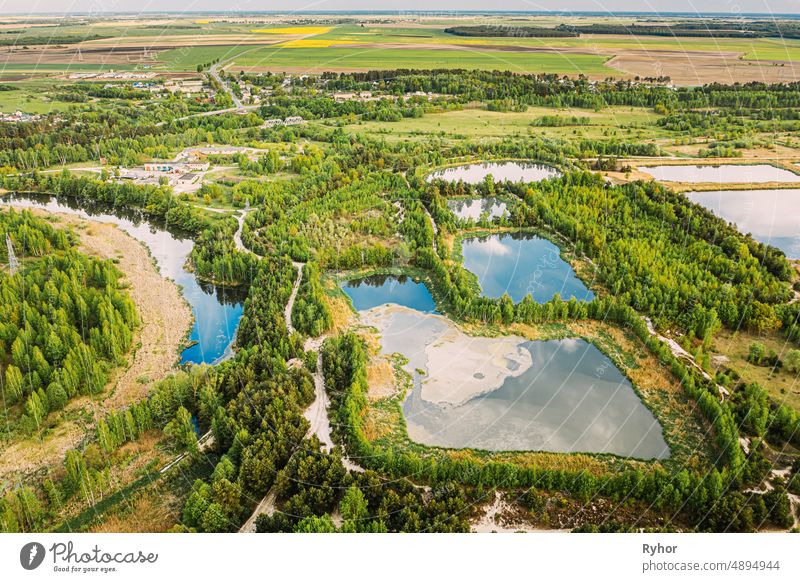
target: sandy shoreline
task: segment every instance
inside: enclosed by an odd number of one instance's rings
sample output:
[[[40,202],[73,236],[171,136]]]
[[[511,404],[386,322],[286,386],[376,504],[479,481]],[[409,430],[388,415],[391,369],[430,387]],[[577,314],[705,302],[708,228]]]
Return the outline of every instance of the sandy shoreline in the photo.
[[[531,352],[523,345],[527,340],[518,336],[505,336],[496,338],[469,336],[450,320],[442,315],[422,313],[412,309],[393,304],[380,306],[361,313],[362,322],[376,328],[381,336],[381,344],[385,351],[389,343],[383,335],[392,334],[391,345],[401,342],[407,343],[409,350],[397,350],[410,360],[406,368],[411,374],[418,368],[426,372],[421,381],[421,396],[425,401],[439,405],[458,406],[478,396],[499,389],[507,378],[521,375],[532,366]],[[404,319],[402,329],[398,331],[394,328],[400,318]]]

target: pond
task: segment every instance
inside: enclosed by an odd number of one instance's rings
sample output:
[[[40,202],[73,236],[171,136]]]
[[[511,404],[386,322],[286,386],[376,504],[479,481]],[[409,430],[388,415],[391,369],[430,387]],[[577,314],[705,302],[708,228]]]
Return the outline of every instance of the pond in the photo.
[[[776,190],[751,190],[692,192],[685,193],[688,199],[703,206],[728,222],[735,223],[742,233],[751,233],[756,240],[780,248],[789,258],[800,259],[800,189],[778,189]]]
[[[510,161],[508,162],[489,162],[464,165],[441,169],[433,172],[425,179],[429,182],[438,179],[449,181],[462,181],[469,184],[480,184],[487,175],[491,174],[495,182],[509,181],[514,182],[534,182],[559,176],[560,174],[557,170],[549,166],[530,162],[522,162]]]
[[[381,307],[362,314],[362,320],[379,330],[382,353],[400,353],[409,360],[404,369],[412,377],[413,387],[401,405],[409,437],[417,443],[452,448],[473,448],[494,451],[531,451],[607,453],[644,459],[664,459],[670,455],[660,424],[640,399],[630,382],[606,355],[583,339],[531,341],[515,336],[489,338],[468,336],[445,318],[404,308]]]
[[[644,167],[637,168],[660,181],[692,183],[757,183],[780,182],[787,183],[796,182],[800,183],[800,176],[791,171],[767,164],[743,165],[728,164],[716,166],[710,165],[667,165]]]
[[[507,215],[507,206],[505,202],[493,197],[487,198],[453,198],[447,200],[447,204],[450,210],[460,219],[478,221],[483,215],[487,215],[489,220]]]
[[[559,247],[545,239],[528,233],[506,233],[481,237],[467,238],[462,241],[463,266],[477,276],[482,292],[487,297],[498,298],[507,293],[514,302],[520,302],[529,292],[538,303],[546,303],[558,292],[564,301],[574,296],[577,300],[591,301],[595,296],[577,276],[569,263],[561,259]]]
[[[436,307],[435,302],[430,292],[424,283],[415,281],[410,277],[405,275],[372,275],[367,277],[346,281],[341,286],[343,290],[351,300],[354,308],[358,311],[362,311],[386,304],[395,304],[411,308],[421,312],[436,313]]]
[[[89,201],[81,201],[71,198],[54,198],[47,196],[16,195],[0,197],[0,203],[10,206],[27,208],[36,207],[49,211],[74,215],[100,222],[113,223],[147,247],[153,257],[162,275],[175,281],[181,288],[183,295],[193,310],[194,322],[190,337],[191,345],[181,353],[181,363],[217,363],[232,354],[232,345],[243,310],[244,295],[242,291],[210,285],[199,281],[194,274],[186,270],[185,266],[194,244],[190,238],[151,223],[138,213],[112,208]]]

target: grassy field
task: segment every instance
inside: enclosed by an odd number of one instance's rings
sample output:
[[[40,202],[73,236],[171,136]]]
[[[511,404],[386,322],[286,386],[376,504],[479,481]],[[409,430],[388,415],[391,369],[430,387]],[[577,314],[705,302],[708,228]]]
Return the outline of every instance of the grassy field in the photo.
[[[748,383],[757,382],[778,402],[782,402],[796,410],[800,410],[800,379],[796,373],[791,373],[784,369],[775,369],[769,366],[757,366],[746,361],[751,343],[761,343],[766,347],[768,352],[772,351],[780,357],[785,356],[787,351],[795,347],[779,334],[772,334],[764,336],[758,336],[743,330],[734,333],[727,330],[722,330],[716,334],[712,352],[715,356],[727,358],[723,366],[733,369],[739,373],[744,381]]]
[[[427,114],[421,118],[408,118],[398,122],[384,122],[374,121],[362,122],[346,126],[346,131],[373,134],[390,139],[427,139],[431,137],[439,137],[447,139],[460,139],[468,137],[499,138],[532,134],[564,138],[580,137],[601,138],[628,135],[640,136],[644,138],[660,138],[669,135],[666,131],[655,126],[655,121],[659,116],[648,109],[642,108],[620,107],[609,108],[601,112],[579,109],[555,109],[531,106],[526,112],[494,112],[474,108],[448,112]],[[589,119],[587,125],[567,125],[556,127],[533,126],[532,122],[544,116],[557,116],[570,121],[572,117]]]
[[[44,114],[54,111],[64,110],[77,104],[57,100],[52,97],[52,93],[61,83],[55,80],[47,79],[35,79],[9,83],[5,83],[18,89],[11,91],[0,91],[0,112],[13,112],[19,110],[27,113],[38,114]]]
[[[225,61],[233,58],[244,51],[257,48],[259,46],[239,45],[231,45],[227,46],[199,46],[185,47],[163,51],[158,54],[157,59],[161,64],[155,67],[160,70],[179,71],[195,71],[198,64],[204,64],[216,60]]]
[[[262,47],[235,59],[231,65],[235,68],[255,68],[261,70],[296,72],[322,72],[328,70],[359,70],[409,68],[427,69],[448,68],[460,68],[486,70],[508,70],[521,73],[610,74],[614,71],[604,66],[606,58],[601,56],[574,54],[546,54],[493,51],[474,49],[454,50],[346,47],[312,48],[284,48]]]

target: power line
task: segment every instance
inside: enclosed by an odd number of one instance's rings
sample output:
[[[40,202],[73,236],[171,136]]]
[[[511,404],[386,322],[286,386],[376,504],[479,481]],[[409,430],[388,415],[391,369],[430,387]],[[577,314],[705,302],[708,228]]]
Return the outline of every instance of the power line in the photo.
[[[19,262],[15,254],[11,240],[9,235],[6,233],[6,239],[7,249],[9,261],[9,268],[12,275],[16,273],[19,268]]]

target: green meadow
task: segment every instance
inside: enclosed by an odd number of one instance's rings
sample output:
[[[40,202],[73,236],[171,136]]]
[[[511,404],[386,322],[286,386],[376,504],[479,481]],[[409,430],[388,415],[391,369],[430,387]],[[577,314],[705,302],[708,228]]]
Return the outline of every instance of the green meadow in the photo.
[[[457,68],[487,70],[508,70],[521,73],[601,74],[614,72],[604,65],[607,57],[578,54],[548,54],[496,51],[467,48],[456,50],[378,48],[351,47],[297,48],[261,47],[233,60],[232,67],[258,67],[273,71],[318,72],[328,70],[356,70],[409,68],[426,69]]]

